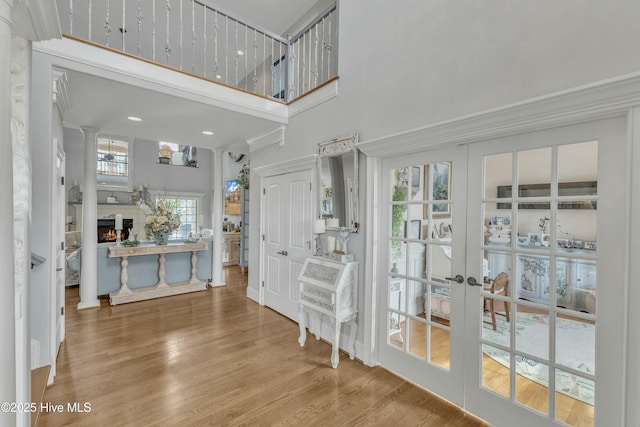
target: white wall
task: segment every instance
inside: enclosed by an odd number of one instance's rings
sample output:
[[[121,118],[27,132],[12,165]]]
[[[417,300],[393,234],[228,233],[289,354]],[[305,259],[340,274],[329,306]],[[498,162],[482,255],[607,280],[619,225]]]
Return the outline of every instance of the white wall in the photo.
[[[210,204],[211,182],[209,176],[211,165],[211,155],[208,149],[198,148],[197,158],[198,164],[197,168],[158,164],[158,141],[135,139],[133,146],[134,154],[133,185],[137,187],[146,184],[151,191],[156,190],[169,192],[204,193],[202,212],[206,219],[210,214]],[[83,136],[80,129],[64,128],[64,148],[66,156],[66,182],[67,192],[76,180],[81,185],[83,181],[84,161]],[[113,192],[107,191],[98,191],[98,203],[106,203],[106,197]],[[114,192],[119,201],[123,203],[128,201],[130,194]],[[75,210],[71,209],[67,214],[75,218]]]
[[[346,133],[359,132],[359,141],[367,141],[574,87],[640,70],[640,56],[631,54],[637,50],[636,41],[640,35],[640,2],[629,0],[606,2],[596,0],[536,1],[485,0],[458,2],[406,0],[392,7],[380,0],[352,0],[339,2],[339,96],[292,118],[286,130],[284,147],[270,146],[252,153],[252,168],[315,154],[317,143]],[[259,178],[252,174],[252,225],[259,222]],[[350,243],[358,259],[364,260],[364,231],[353,237]],[[249,285],[255,293],[259,290],[257,259],[253,258],[250,265]],[[364,180],[364,161],[360,161],[361,169],[360,200],[364,200],[367,184]],[[260,244],[257,233],[252,233],[251,248],[258,248]],[[362,211],[361,224],[366,227]]]

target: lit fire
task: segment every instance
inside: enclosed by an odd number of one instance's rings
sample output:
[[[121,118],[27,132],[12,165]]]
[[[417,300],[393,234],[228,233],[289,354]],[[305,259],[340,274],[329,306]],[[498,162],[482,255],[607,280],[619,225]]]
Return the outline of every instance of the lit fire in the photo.
[[[106,241],[115,241],[116,239],[116,233],[114,229],[109,229],[109,231],[105,233],[103,233],[103,240]]]

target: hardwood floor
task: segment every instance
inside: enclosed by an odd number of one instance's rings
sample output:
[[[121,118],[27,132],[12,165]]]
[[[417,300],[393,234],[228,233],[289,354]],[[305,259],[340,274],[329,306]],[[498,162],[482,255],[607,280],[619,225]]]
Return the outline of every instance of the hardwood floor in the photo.
[[[563,422],[576,427],[594,426],[594,406],[560,393],[556,393],[556,418]],[[543,413],[549,413],[548,396],[548,388],[520,375],[516,375],[515,400],[520,403]],[[483,353],[482,362],[482,385],[508,399],[510,394],[510,370]],[[430,361],[447,369],[451,366],[449,354],[450,344],[449,332],[435,327],[431,327]],[[422,359],[426,358],[426,339],[425,324],[414,320],[409,320],[409,347],[408,352]],[[518,306],[518,312],[545,314],[544,312]],[[399,348],[403,348],[403,343],[395,334],[390,342]],[[449,323],[432,316],[431,320],[445,324]],[[404,325],[402,325],[403,338],[406,332]],[[561,317],[576,320],[580,320],[566,316]]]
[[[110,307],[104,299],[100,309],[77,311],[78,289],[67,289],[67,335],[59,354],[55,384],[45,391],[44,402],[65,407],[62,412],[46,412],[40,415],[39,426],[135,426],[276,425],[361,426],[366,425],[479,426],[485,424],[438,397],[399,378],[382,368],[369,368],[341,353],[339,369],[331,369],[329,344],[309,338],[303,349],[297,344],[298,328],[296,323],[246,298],[246,276],[242,276],[238,267],[227,267],[225,271],[227,286],[201,292]],[[90,412],[69,412],[67,404],[90,404]]]

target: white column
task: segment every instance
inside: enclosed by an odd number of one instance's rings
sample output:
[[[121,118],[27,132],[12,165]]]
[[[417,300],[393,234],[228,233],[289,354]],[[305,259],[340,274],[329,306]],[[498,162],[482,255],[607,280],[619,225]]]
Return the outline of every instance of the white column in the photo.
[[[0,353],[0,402],[16,402],[15,318],[14,247],[13,156],[11,130],[11,41],[12,37],[11,26],[11,11],[13,4],[13,0],[0,0],[0,181],[0,230],[4,230],[0,243],[0,269],[4,279],[0,284],[0,345],[2,349]],[[0,425],[16,425],[16,414],[0,411]]]
[[[16,349],[16,402],[27,402],[31,400],[30,320],[29,311],[29,284],[31,280],[30,270],[31,264],[30,256],[31,248],[30,228],[31,208],[31,181],[32,177],[29,141],[29,118],[31,62],[31,42],[14,36],[12,40],[12,121],[13,155],[14,240],[16,249],[14,255],[16,312],[15,319]],[[30,426],[30,413],[24,412],[17,415],[17,426]]]
[[[81,264],[80,295],[79,309],[91,308],[101,306],[97,297],[97,192],[97,181],[96,177],[97,167],[97,129],[83,126],[82,131],[84,135],[84,184],[82,218],[82,241]]]
[[[223,154],[223,150],[212,150],[212,162],[213,166],[212,179],[213,183],[212,200],[212,214],[213,218],[212,225],[213,232],[212,253],[213,258],[212,263],[213,276],[211,286],[221,286],[225,284],[224,281],[222,257],[222,242],[223,238],[222,231],[222,222],[224,205],[223,200],[223,166],[222,162]]]

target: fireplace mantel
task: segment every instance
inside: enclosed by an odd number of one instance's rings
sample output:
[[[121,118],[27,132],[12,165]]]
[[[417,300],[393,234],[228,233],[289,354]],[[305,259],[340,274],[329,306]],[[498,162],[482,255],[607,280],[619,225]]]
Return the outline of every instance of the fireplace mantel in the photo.
[[[97,219],[108,218],[114,218],[116,214],[122,214],[123,218],[132,219],[133,221],[133,235],[137,234],[139,240],[144,240],[146,235],[144,227],[145,215],[141,209],[136,205],[114,204],[97,204]],[[82,204],[73,204],[76,219],[75,230],[82,230]]]

